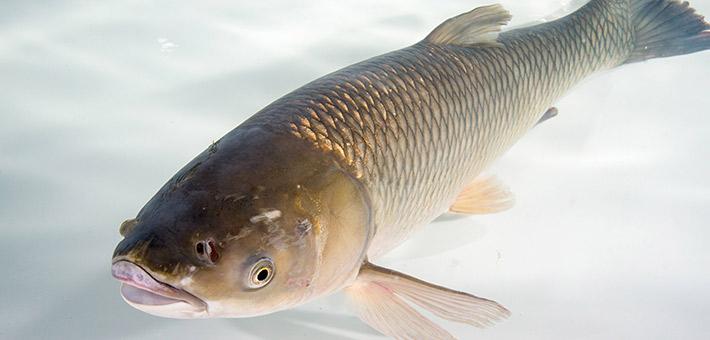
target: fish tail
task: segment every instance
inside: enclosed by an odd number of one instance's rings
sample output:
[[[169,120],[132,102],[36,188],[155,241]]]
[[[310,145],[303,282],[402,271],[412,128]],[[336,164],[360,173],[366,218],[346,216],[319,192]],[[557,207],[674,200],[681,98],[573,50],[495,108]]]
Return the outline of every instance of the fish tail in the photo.
[[[634,45],[631,53],[625,63],[632,63],[655,58],[662,58],[693,53],[710,49],[710,25],[691,7],[687,1],[681,2],[677,0],[631,0],[630,4],[631,12],[631,24],[634,31]]]

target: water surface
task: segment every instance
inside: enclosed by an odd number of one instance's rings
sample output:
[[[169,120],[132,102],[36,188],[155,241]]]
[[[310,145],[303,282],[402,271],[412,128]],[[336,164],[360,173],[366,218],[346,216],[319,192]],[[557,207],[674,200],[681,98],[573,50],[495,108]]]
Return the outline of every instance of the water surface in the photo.
[[[214,141],[269,102],[312,79],[365,58],[417,42],[444,19],[485,3],[473,1],[314,1],[304,4],[284,0],[255,2],[207,1],[196,3],[164,1],[3,1],[0,7],[0,250],[3,278],[0,282],[0,338],[43,339],[47,338],[238,339],[377,339],[379,335],[348,313],[339,295],[290,311],[253,319],[187,320],[160,319],[135,310],[122,301],[109,269],[120,222],[133,216],[174,172]],[[483,331],[456,324],[444,324],[462,339],[710,339],[710,272],[710,208],[710,95],[710,52],[698,54],[631,65],[590,78],[559,102],[560,115],[534,129],[490,170],[508,184],[517,197],[516,207],[506,213],[435,223],[380,263],[446,286],[495,299],[511,309],[513,316],[498,326]],[[501,1],[513,13],[515,26],[570,6],[558,0],[530,1]],[[697,10],[710,16],[710,0],[694,0]]]

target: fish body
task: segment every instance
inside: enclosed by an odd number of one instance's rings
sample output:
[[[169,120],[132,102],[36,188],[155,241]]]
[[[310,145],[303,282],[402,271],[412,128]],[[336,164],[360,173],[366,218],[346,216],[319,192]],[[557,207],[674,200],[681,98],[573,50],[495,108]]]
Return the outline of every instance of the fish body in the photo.
[[[496,44],[484,41],[475,46],[437,43],[428,38],[412,46],[358,63],[317,80],[285,96],[258,113],[247,124],[265,124],[274,129],[290,129],[293,134],[332,155],[363,183],[374,205],[376,232],[367,253],[372,260],[403,241],[415,230],[446,211],[467,184],[539,121],[545,111],[575,83],[592,73],[623,64],[633,50],[631,25],[627,9],[617,1],[592,2],[574,14],[554,22],[500,34]],[[507,20],[507,12],[496,6],[488,9],[502,21]]]
[[[419,228],[449,210],[461,213],[491,213],[509,207],[510,197],[495,181],[480,177],[481,172],[536,124],[557,114],[552,104],[578,81],[595,72],[646,59],[692,53],[710,48],[709,25],[685,3],[663,0],[593,0],[571,15],[544,24],[497,33],[511,16],[499,5],[481,7],[446,21],[423,40],[411,46],[357,63],[311,82],[273,102],[219,140],[176,174],[133,219],[121,226],[124,239],[114,251],[114,275],[124,283],[124,299],[138,308],[154,314],[175,317],[242,317],[264,314],[295,306],[342,289],[352,298],[362,319],[382,333],[398,338],[451,338],[450,334],[411,307],[417,305],[444,319],[483,326],[507,316],[509,311],[494,301],[440,287],[369,263],[404,241]]]

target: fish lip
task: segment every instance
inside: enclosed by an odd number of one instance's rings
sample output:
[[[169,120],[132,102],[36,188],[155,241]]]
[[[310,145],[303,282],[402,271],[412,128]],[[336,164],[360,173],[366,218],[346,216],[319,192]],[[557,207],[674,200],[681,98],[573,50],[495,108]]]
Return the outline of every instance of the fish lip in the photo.
[[[121,258],[117,258],[112,261],[112,276],[124,284],[143,290],[161,297],[173,300],[176,302],[184,302],[199,310],[207,312],[207,305],[203,300],[184,290],[158,280],[147,270],[141,266],[127,259]],[[127,301],[132,304],[140,304],[139,302],[133,301]]]

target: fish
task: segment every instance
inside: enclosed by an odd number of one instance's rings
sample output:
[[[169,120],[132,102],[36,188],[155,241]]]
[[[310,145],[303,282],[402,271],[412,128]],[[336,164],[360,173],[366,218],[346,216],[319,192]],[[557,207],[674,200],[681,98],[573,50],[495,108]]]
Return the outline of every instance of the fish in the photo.
[[[545,23],[503,30],[512,17],[501,5],[483,6],[444,21],[419,43],[356,63],[315,80],[272,102],[208,147],[169,179],[135,216],[120,225],[121,238],[113,253],[111,273],[121,284],[121,296],[130,305],[149,314],[173,318],[252,317],[291,308],[342,291],[363,321],[383,334],[396,339],[453,339],[453,335],[436,322],[442,319],[484,328],[508,317],[512,313],[496,301],[440,286],[375,264],[377,260],[443,213],[470,215],[501,212],[513,206],[513,195],[498,179],[481,173],[532,128],[559,114],[553,103],[574,85],[593,73],[647,60],[705,51],[710,48],[710,25],[688,3],[670,0],[592,0],[566,16]]]

